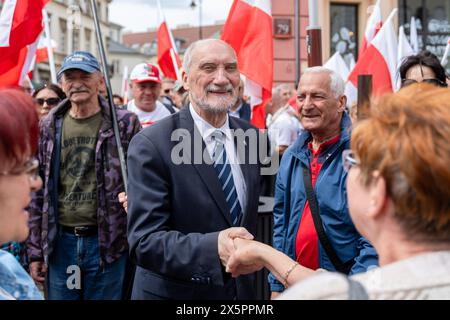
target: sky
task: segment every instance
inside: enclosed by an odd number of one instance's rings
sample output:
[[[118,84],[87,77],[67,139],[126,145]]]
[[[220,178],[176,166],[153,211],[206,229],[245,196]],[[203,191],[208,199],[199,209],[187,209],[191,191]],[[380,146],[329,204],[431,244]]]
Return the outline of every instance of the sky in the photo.
[[[158,24],[158,17],[156,0],[113,0],[110,6],[110,20],[124,26],[124,33],[129,31],[136,32],[146,31],[150,28],[156,28]],[[194,10],[190,6],[192,0],[160,0],[161,6],[170,29],[173,29],[180,25],[184,25],[199,26],[199,0],[193,0],[198,4]],[[202,4],[202,25],[209,25],[213,24],[217,21],[225,21],[233,0],[200,0]]]

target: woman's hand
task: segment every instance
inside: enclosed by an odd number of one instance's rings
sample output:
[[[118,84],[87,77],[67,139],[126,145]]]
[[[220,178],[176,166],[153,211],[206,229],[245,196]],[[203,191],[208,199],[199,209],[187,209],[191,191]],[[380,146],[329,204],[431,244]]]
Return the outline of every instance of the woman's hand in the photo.
[[[239,238],[235,238],[234,241],[235,250],[229,259],[226,267],[226,271],[232,274],[232,277],[237,277],[241,275],[249,274],[261,270],[264,266],[264,265],[260,256],[260,250],[262,246],[266,246],[264,244],[256,241]]]

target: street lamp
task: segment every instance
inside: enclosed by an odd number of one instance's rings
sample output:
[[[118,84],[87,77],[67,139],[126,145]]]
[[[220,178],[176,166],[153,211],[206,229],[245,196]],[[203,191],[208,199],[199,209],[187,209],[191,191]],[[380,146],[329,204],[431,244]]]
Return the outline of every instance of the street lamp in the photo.
[[[199,39],[201,39],[203,38],[202,33],[202,0],[198,0],[199,14]],[[192,0],[190,6],[193,9],[195,9],[197,5],[196,1],[194,0]]]

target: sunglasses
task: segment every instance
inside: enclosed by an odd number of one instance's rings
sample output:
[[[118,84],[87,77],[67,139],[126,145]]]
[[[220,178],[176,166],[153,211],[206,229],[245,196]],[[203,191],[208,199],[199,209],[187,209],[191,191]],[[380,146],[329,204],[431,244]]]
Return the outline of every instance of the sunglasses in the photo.
[[[432,78],[434,79],[424,79],[420,82],[417,81],[412,79],[402,79],[402,87],[405,87],[413,84],[420,83],[426,83],[431,84],[437,86],[443,87],[447,87],[447,83],[441,81],[441,80]]]
[[[41,106],[43,106],[45,102],[48,106],[54,106],[58,104],[61,100],[60,98],[49,98],[47,99],[39,98],[35,101]]]

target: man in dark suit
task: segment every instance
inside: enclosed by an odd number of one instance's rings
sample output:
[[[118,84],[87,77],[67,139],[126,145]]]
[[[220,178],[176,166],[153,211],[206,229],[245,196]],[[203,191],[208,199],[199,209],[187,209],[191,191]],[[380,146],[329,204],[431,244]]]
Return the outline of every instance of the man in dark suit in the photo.
[[[128,160],[129,183],[128,194],[128,237],[131,258],[137,265],[132,295],[132,299],[255,299],[255,280],[253,275],[232,279],[223,267],[234,249],[232,238],[236,237],[251,238],[256,231],[260,169],[257,145],[253,139],[259,137],[257,130],[246,121],[228,116],[228,110],[236,102],[240,80],[236,54],[228,44],[218,39],[207,39],[193,43],[185,52],[183,64],[183,81],[185,88],[189,91],[190,105],[179,112],[156,123],[140,132],[130,144]],[[246,133],[244,138],[240,139],[239,133]]]
[[[244,84],[241,78],[240,83],[238,89],[238,98],[236,102],[231,108],[229,112],[229,115],[245,120],[250,122],[251,118],[251,108],[249,104],[244,100]]]

